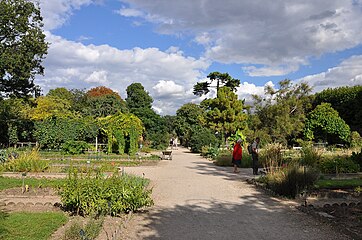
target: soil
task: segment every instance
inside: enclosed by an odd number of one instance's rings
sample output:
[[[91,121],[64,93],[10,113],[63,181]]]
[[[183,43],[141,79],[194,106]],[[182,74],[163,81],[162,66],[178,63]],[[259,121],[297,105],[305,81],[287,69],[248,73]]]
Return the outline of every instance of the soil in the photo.
[[[232,167],[218,167],[211,162],[195,154],[191,154],[187,149],[180,148],[172,152],[172,160],[163,160],[156,166],[125,167],[123,171],[145,177],[150,179],[155,205],[142,212],[126,215],[121,218],[106,218],[102,232],[98,239],[105,239],[111,235],[116,239],[230,239],[234,238],[249,239],[289,239],[306,239],[310,240],[317,239],[341,240],[348,239],[362,239],[361,233],[357,228],[361,225],[350,225],[350,223],[361,223],[361,210],[360,205],[343,206],[332,208],[317,205],[301,207],[303,201],[294,201],[272,197],[264,191],[245,181],[254,177],[251,169],[243,169],[237,174],[233,173]],[[20,187],[0,192],[0,207],[10,211],[38,211],[43,210],[59,211],[59,207],[54,207],[61,201],[54,191],[48,188],[32,189],[22,194]],[[332,221],[322,217],[317,217],[315,212],[324,212],[334,217]],[[54,234],[52,239],[59,239],[70,222]],[[334,227],[338,225],[345,226],[347,230]],[[48,177],[63,177],[62,174]]]

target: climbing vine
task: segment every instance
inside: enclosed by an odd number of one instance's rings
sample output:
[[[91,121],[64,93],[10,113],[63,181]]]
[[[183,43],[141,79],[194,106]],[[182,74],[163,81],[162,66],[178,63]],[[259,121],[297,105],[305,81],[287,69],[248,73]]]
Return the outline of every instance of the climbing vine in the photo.
[[[132,114],[128,113],[118,113],[114,115],[101,118],[99,118],[99,122],[102,127],[102,130],[106,133],[108,140],[108,152],[112,152],[114,148],[120,153],[128,152],[130,155],[134,155],[137,152],[138,146],[137,147],[138,140],[141,136],[144,129],[142,122],[138,117]],[[125,147],[128,146],[128,149]]]

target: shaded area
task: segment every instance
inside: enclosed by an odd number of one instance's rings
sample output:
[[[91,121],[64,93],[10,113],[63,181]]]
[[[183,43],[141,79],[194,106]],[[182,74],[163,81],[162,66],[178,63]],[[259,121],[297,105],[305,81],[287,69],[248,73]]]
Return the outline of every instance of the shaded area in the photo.
[[[246,195],[241,198],[239,203],[227,202],[223,202],[214,200],[198,199],[189,200],[186,205],[177,205],[171,208],[156,208],[147,213],[142,214],[133,219],[139,224],[135,226],[137,230],[134,236],[127,236],[128,239],[230,239],[234,238],[241,239],[283,239],[287,240],[292,239],[339,239],[341,240],[350,238],[339,234],[329,227],[314,221],[313,219],[298,211],[284,206],[277,202],[264,197],[261,193]]]

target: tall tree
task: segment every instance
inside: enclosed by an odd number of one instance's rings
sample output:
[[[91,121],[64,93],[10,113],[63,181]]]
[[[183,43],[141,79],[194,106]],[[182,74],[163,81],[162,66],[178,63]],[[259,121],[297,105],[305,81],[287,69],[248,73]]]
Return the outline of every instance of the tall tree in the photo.
[[[127,96],[126,101],[129,109],[142,108],[151,108],[152,106],[153,100],[151,96],[149,94],[144,88],[141,83],[134,83],[130,85],[126,88]]]
[[[219,88],[222,86],[228,87],[232,92],[236,91],[236,88],[240,86],[240,81],[241,80],[232,78],[228,73],[212,72],[206,77],[209,78],[209,81],[201,82],[199,82],[194,85],[194,89],[193,92],[196,96],[200,96],[208,94],[210,92],[211,84],[216,81],[216,86],[217,94],[218,96]]]
[[[290,80],[287,79],[279,82],[280,89],[275,89],[270,86],[265,87],[265,96],[258,96],[254,95],[255,112],[259,119],[259,124],[255,129],[261,129],[273,139],[271,140],[287,144],[292,144],[297,138],[302,137],[301,135],[303,131],[306,112],[311,108],[311,100],[309,96],[311,89],[308,84],[304,83],[293,85]]]
[[[221,134],[223,140],[224,140],[238,129],[245,129],[247,121],[247,115],[243,111],[243,104],[241,100],[238,100],[238,96],[228,87],[222,87],[219,89],[219,93],[217,97],[213,99],[207,99],[202,101],[200,105],[204,108],[205,112],[203,119],[201,120],[203,124],[207,126],[214,131]]]
[[[44,68],[41,64],[47,52],[48,44],[45,40],[45,35],[42,30],[43,24],[39,6],[34,4],[33,1],[21,0],[0,0],[0,89],[0,93],[2,97],[12,96],[24,98],[33,93],[38,95],[39,87],[34,84],[34,80],[35,74],[44,74]]]

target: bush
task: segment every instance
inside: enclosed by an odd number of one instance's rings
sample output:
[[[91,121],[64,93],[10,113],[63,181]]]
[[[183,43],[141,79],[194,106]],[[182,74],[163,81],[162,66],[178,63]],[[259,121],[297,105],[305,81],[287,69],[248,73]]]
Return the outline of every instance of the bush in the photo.
[[[219,153],[216,157],[214,163],[215,165],[220,166],[233,166],[232,161],[232,154],[231,152],[227,150],[222,150],[224,151],[219,151]]]
[[[46,170],[49,166],[48,162],[45,161],[40,159],[40,156],[38,151],[39,150],[34,148],[30,151],[26,151],[21,153],[16,157],[18,158],[11,157],[8,161],[3,164],[1,168],[5,171],[20,172],[42,172]]]
[[[359,171],[359,165],[351,160],[350,158],[345,158],[339,157],[337,158],[328,158],[324,159],[320,162],[319,167],[323,174],[324,173],[330,174],[343,173],[354,173]]]
[[[189,146],[191,147],[191,151],[196,153],[200,153],[202,149],[203,146],[215,146],[218,142],[217,138],[215,136],[211,131],[211,130],[204,128],[200,128],[200,127],[194,130],[189,142]]]
[[[277,169],[282,166],[282,156],[281,151],[282,147],[281,144],[277,144],[276,143],[272,144],[269,144],[260,152],[259,163],[271,171],[274,171],[274,169]]]
[[[362,171],[362,148],[361,151],[358,153],[354,152],[353,151],[351,156],[350,158],[353,162],[359,165],[359,171]]]
[[[301,151],[301,164],[307,166],[312,166],[310,167],[316,166],[316,164],[320,161],[321,157],[321,151],[313,147],[312,144],[303,144]]]
[[[75,169],[73,172],[70,172],[65,184],[61,188],[59,192],[63,206],[67,210],[82,215],[87,215],[91,214],[100,215],[108,215],[116,216],[123,212],[135,211],[143,207],[149,206],[153,204],[151,197],[152,189],[147,189],[148,181],[145,179],[139,177],[128,175],[119,176],[116,172],[111,177],[105,178],[102,172],[98,172],[94,177],[89,173],[86,175],[79,175]]]
[[[69,154],[82,154],[91,147],[91,145],[83,141],[76,141],[70,140],[72,141],[68,141],[62,145],[62,151]]]
[[[301,166],[295,165],[291,165],[286,168],[275,171],[270,173],[265,176],[263,180],[266,182],[266,186],[274,192],[279,195],[286,196],[284,197],[294,198],[304,190],[314,185],[318,178],[319,173],[313,168],[309,168]]]
[[[103,218],[95,219],[91,218],[87,224],[81,224],[77,221],[72,223],[72,225],[67,229],[65,231],[64,235],[62,239],[65,240],[75,240],[92,239],[96,239],[100,232],[101,231],[104,220]]]
[[[205,157],[206,158],[210,158],[214,159],[218,156],[219,150],[218,148],[214,147],[207,146],[203,146],[201,150],[201,156]]]

